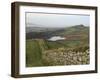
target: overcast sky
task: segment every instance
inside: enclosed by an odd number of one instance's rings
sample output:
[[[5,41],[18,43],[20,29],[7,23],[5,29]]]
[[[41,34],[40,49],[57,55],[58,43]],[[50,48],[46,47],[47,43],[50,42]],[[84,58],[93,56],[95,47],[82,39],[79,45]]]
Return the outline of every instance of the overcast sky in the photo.
[[[82,24],[86,26],[89,26],[90,20],[90,16],[88,15],[71,15],[65,14],[67,15],[55,14],[51,14],[37,13],[26,13],[26,24],[28,28],[28,26],[35,27],[67,27],[75,25],[79,25]]]

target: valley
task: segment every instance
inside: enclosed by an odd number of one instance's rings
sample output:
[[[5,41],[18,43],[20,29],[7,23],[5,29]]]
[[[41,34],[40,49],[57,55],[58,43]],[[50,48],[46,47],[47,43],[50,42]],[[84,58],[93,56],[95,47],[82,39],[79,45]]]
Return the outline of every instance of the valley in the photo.
[[[38,28],[34,27],[36,28],[28,27],[26,29],[26,65],[27,67],[40,66],[47,66],[64,65],[70,65],[85,64],[89,64],[89,56],[88,52],[85,51],[89,50],[89,28],[88,26],[80,25],[76,25],[74,26],[59,28],[44,28],[36,27]],[[73,61],[69,63],[68,60],[66,60],[69,55],[71,55],[71,53],[73,57],[69,57],[71,58],[69,60],[74,57],[76,58],[75,54],[79,54],[81,59],[81,61],[76,61],[79,59],[73,60]],[[52,40],[48,40],[51,38],[56,36],[57,37],[60,39]],[[66,61],[63,60],[64,56],[65,56],[67,55],[66,59],[65,59]],[[60,56],[62,57],[57,57],[57,52],[59,56]],[[56,61],[53,59],[52,58],[58,59]],[[83,57],[82,55],[82,53],[84,53]],[[60,36],[62,39],[59,38]],[[84,58],[84,56],[85,56],[87,57]],[[72,62],[75,61],[75,63]],[[64,55],[61,54],[63,53]]]

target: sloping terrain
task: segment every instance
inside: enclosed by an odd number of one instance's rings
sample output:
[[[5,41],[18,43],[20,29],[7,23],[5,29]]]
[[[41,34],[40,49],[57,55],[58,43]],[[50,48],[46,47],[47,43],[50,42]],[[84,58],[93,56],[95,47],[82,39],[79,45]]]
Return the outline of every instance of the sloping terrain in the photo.
[[[47,61],[47,63],[44,62],[44,60],[48,59],[46,58],[48,57],[49,61],[53,56],[54,59],[53,53],[57,52],[57,51],[61,53],[63,52],[61,51],[59,51],[62,47],[65,55],[66,54],[70,55],[70,51],[72,51],[72,53],[76,53],[75,54],[80,52],[81,55],[82,55],[81,53],[87,53],[83,55],[86,56],[86,55],[88,56],[84,59],[88,61],[85,61],[84,64],[87,63],[85,64],[89,63],[89,59],[86,59],[90,57],[89,56],[88,52],[85,51],[88,50],[89,50],[89,27],[87,26],[81,25],[77,25],[75,26],[60,28],[44,28],[36,27],[38,28],[34,27],[36,28],[32,27],[34,28],[27,27],[26,30],[26,65],[27,67],[40,66],[50,66],[50,64],[52,65],[56,65],[58,64],[59,66],[59,63],[55,64],[52,64]],[[61,36],[66,38],[65,40],[51,41],[50,41],[47,39],[53,36]],[[83,62],[77,62],[76,64],[83,64],[84,63]],[[76,63],[71,63],[69,64],[73,65]],[[61,57],[58,58],[61,59],[65,56]],[[57,56],[55,54],[55,60]],[[84,60],[83,58],[82,56],[82,60]],[[43,53],[47,52],[46,53],[46,54]],[[47,57],[46,57],[43,56],[47,56]],[[61,60],[56,60],[59,61]],[[54,63],[56,62],[51,62]],[[63,63],[62,65],[64,65]],[[67,66],[67,63],[66,64]]]

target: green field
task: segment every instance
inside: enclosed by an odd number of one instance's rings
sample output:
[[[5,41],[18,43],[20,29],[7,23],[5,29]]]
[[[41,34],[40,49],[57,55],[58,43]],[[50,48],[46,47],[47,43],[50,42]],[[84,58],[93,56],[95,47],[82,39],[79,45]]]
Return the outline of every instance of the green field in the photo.
[[[45,49],[46,50],[48,48],[45,44],[43,39],[37,39],[33,40],[27,40],[26,43],[26,66],[30,67],[35,66],[43,66],[44,65],[42,61],[42,53],[44,50]]]
[[[28,67],[35,66],[42,66],[41,61],[41,57],[42,53],[41,55],[41,50],[37,41],[37,40],[32,41],[34,40],[27,40],[26,43],[26,66],[30,66]]]

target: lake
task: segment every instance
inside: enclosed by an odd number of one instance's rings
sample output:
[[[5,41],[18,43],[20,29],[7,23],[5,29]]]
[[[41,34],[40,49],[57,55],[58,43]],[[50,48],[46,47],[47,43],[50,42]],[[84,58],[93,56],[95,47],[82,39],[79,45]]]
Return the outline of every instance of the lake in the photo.
[[[52,37],[47,40],[52,41],[63,40],[67,39],[64,37],[58,36],[54,36]]]

